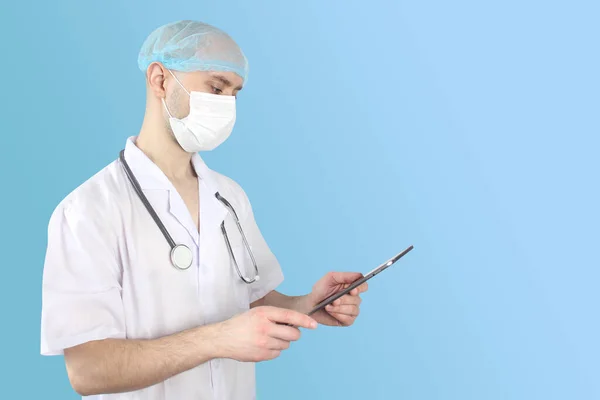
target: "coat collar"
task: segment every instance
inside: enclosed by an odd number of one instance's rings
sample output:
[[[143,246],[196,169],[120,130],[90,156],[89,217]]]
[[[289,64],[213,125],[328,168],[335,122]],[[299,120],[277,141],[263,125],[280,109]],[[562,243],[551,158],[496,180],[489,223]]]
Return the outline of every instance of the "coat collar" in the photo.
[[[199,245],[199,233],[185,203],[173,185],[161,169],[136,146],[135,142],[137,137],[133,136],[127,139],[124,157],[143,191],[152,190],[167,190],[169,194],[169,212],[184,226],[198,247]],[[198,153],[193,153],[191,160],[192,165],[199,179],[200,223],[201,230],[214,228],[220,224],[226,216],[228,211],[225,207],[215,196],[219,189],[214,171],[210,170]]]

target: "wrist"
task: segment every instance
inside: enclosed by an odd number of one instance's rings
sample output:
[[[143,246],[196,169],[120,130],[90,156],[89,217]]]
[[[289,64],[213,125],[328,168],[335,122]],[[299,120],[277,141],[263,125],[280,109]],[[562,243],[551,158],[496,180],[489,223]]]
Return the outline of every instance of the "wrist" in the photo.
[[[225,345],[221,331],[223,322],[212,324],[198,327],[194,329],[195,336],[196,350],[200,354],[200,358],[207,358],[209,359],[222,358],[226,357]]]
[[[299,296],[295,296],[292,303],[292,307],[289,307],[292,309],[298,312],[306,314],[307,313],[312,309],[313,305],[314,305],[310,294],[306,294],[308,295]]]

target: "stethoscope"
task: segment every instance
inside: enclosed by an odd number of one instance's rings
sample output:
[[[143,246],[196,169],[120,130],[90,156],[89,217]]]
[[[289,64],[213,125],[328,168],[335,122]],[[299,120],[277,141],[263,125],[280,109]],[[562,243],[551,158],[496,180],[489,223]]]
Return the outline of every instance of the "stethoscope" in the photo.
[[[173,239],[144,194],[136,178],[125,159],[124,154],[124,150],[121,150],[119,157],[125,172],[136,193],[160,230],[167,241],[171,249],[170,254],[170,259],[173,266],[180,270],[186,270],[192,265],[193,257],[192,252],[189,247],[184,244],[176,244]],[[260,279],[257,265],[255,259],[242,228],[237,215],[232,205],[216,191],[215,196],[228,210],[233,217],[239,231],[245,247],[252,261],[256,275],[251,279],[247,278],[241,273],[232,249],[225,226],[225,221],[222,222],[220,226],[230,256],[233,261],[237,274],[243,282],[250,284]]]

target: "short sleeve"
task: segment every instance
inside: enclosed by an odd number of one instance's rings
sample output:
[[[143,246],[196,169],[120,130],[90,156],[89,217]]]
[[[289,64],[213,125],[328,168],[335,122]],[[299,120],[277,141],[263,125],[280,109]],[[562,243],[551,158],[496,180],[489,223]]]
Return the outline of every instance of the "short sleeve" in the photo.
[[[48,233],[48,242],[43,273],[41,333],[41,355],[63,355],[63,350],[89,341],[110,338],[125,338],[125,326],[123,306],[121,295],[121,278],[116,246],[117,240],[112,230],[108,228],[107,217],[100,218],[98,212],[91,212],[83,207],[68,205],[59,205],[50,218]]]
[[[278,261],[274,254],[272,253],[263,236],[256,222],[251,205],[246,195],[242,189],[243,201],[246,203],[244,209],[244,217],[241,223],[255,258],[259,271],[260,279],[250,285],[250,303],[257,301],[279,286],[284,281],[284,276]]]

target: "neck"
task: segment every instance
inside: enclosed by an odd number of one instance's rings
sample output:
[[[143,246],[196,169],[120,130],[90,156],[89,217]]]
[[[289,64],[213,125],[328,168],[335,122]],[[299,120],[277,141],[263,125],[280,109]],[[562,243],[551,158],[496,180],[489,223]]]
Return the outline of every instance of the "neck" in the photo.
[[[172,181],[179,181],[196,176],[191,161],[192,153],[189,153],[182,149],[163,122],[159,121],[150,122],[148,116],[146,116],[138,137],[136,140],[136,146],[161,169],[164,174]]]

